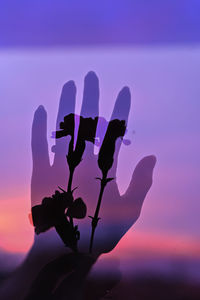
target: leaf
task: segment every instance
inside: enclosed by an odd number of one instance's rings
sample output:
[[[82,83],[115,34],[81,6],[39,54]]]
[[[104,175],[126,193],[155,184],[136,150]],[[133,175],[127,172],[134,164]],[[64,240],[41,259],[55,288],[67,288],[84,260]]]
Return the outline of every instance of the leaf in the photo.
[[[67,212],[67,216],[74,218],[80,219],[85,218],[87,212],[87,208],[86,205],[82,199],[83,198],[77,198],[68,209]]]
[[[115,179],[116,178],[107,178],[106,180],[106,184],[107,183]]]
[[[98,223],[98,221],[102,218],[96,217],[94,217],[90,216],[88,217],[92,219],[92,223],[91,224],[93,228],[97,228],[96,227]]]

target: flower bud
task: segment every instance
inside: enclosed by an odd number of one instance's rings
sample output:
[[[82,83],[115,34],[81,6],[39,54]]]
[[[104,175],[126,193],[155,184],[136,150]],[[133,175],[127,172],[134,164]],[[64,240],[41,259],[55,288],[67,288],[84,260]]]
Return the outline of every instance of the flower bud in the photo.
[[[126,129],[125,121],[116,119],[109,122],[105,136],[101,147],[99,152],[98,161],[98,165],[102,172],[104,178],[106,178],[108,172],[112,166],[113,165],[115,148],[115,144],[118,137],[122,137],[125,135]]]

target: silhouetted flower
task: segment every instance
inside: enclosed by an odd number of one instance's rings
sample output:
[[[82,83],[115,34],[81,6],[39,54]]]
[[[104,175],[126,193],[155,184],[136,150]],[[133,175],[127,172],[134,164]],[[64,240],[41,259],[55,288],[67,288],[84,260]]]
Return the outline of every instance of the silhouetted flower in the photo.
[[[68,115],[64,117],[64,122],[60,122],[60,129],[63,129],[60,131],[56,131],[56,138],[59,138],[70,135],[71,136],[73,137],[74,136],[75,120],[75,115],[71,113],[71,114]]]
[[[65,244],[75,251],[77,251],[77,241],[79,238],[80,234],[76,225],[74,227],[73,218],[81,219],[86,216],[87,208],[82,198],[73,199],[72,184],[74,171],[81,161],[86,145],[86,140],[95,144],[95,139],[98,120],[98,117],[93,119],[80,116],[80,121],[76,145],[74,145],[75,139],[74,135],[75,123],[75,114],[70,114],[64,117],[64,122],[60,123],[60,130],[56,132],[56,138],[60,138],[69,135],[71,138],[68,149],[67,160],[69,168],[68,193],[61,189],[63,193],[56,191],[53,196],[44,198],[41,205],[36,206],[32,208],[33,221],[36,233],[38,234],[47,230],[53,226],[55,227],[57,232]],[[114,159],[115,145],[117,138],[124,136],[126,131],[126,125],[124,120],[121,121],[116,119],[109,122],[104,139],[99,152],[98,161],[98,165],[102,172],[102,180],[100,177],[101,183],[101,188],[97,205],[94,217],[92,217],[92,232],[90,242],[90,253],[92,252],[92,248],[95,229],[100,218],[98,216],[104,190],[107,183],[114,178],[107,178],[108,171],[109,171],[113,164]],[[101,123],[106,125],[106,121],[102,117]],[[99,142],[101,144],[100,139]]]
[[[101,147],[99,152],[98,161],[98,165],[102,172],[104,178],[108,177],[107,176],[108,171],[109,171],[113,164],[115,148],[115,145],[117,138],[122,137],[125,135],[126,129],[126,125],[124,120],[121,121],[117,119],[116,119],[109,122],[105,136]]]
[[[100,208],[104,190],[108,182],[113,180],[115,178],[107,178],[108,171],[109,171],[113,164],[114,159],[115,145],[116,141],[118,137],[122,137],[125,135],[126,129],[126,125],[124,120],[121,121],[117,119],[116,119],[109,122],[105,136],[99,152],[98,159],[98,165],[102,172],[102,178],[95,178],[100,180],[101,184],[100,191],[96,208],[94,215],[94,217],[90,216],[89,216],[92,220],[91,224],[92,230],[90,240],[89,252],[92,253],[93,243],[95,231],[99,221],[100,220],[99,215]]]
[[[79,129],[78,134],[78,139],[93,142],[93,144],[95,140],[96,126],[97,128],[98,117],[94,118],[96,119],[89,118],[85,118],[81,116],[80,117]],[[62,130],[56,131],[56,138],[59,138],[70,135],[72,137],[74,137],[75,119],[75,114],[72,114],[72,113],[64,117],[64,122],[61,122],[60,125],[60,129]]]
[[[81,116],[80,117],[80,122],[78,135],[78,139],[80,140],[89,141],[93,143],[95,142],[95,137],[97,125],[98,119],[98,117],[95,117],[95,119],[89,118],[85,118]]]
[[[79,125],[78,136],[75,148],[75,151],[74,148],[74,130],[75,126],[74,124],[75,120],[75,116],[74,114],[70,114],[65,117],[64,118],[64,122],[60,122],[60,131],[56,131],[56,138],[59,138],[70,135],[72,137],[69,145],[69,149],[67,157],[68,164],[70,169],[72,170],[77,166],[78,166],[82,159],[86,144],[84,143],[87,141],[94,143],[95,141],[95,137],[98,119],[98,116],[94,119],[90,118],[85,118],[81,116],[80,117],[80,121]]]
[[[85,218],[87,212],[87,208],[85,204],[82,199],[83,198],[77,198],[69,207],[67,211],[66,215],[70,217],[80,219]]]
[[[46,231],[52,227],[56,227],[62,222],[64,217],[67,222],[66,216],[70,216],[77,219],[84,218],[86,214],[87,209],[85,204],[81,198],[77,198],[74,202],[73,200],[73,196],[71,192],[63,192],[55,191],[55,194],[51,197],[47,197],[43,198],[41,205],[37,205],[32,208],[32,216],[33,222],[35,229],[36,234]]]

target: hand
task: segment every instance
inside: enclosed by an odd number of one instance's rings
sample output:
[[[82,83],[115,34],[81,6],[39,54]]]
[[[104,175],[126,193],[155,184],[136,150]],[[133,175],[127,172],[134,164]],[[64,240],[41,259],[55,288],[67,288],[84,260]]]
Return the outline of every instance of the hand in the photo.
[[[142,159],[137,165],[133,174],[131,182],[125,194],[120,196],[117,185],[115,180],[107,185],[105,191],[101,207],[100,215],[101,219],[95,233],[93,252],[96,256],[112,250],[127,231],[136,221],[139,217],[144,199],[152,183],[152,175],[156,160],[154,156],[149,156]],[[55,154],[52,166],[50,165],[47,138],[47,116],[44,109],[41,105],[35,113],[32,130],[33,171],[31,185],[31,202],[32,206],[40,204],[42,199],[46,196],[51,196],[59,186],[66,188],[68,176],[68,169],[66,159],[69,139],[65,138],[58,139],[52,150]],[[81,196],[87,204],[88,211],[87,215],[94,215],[99,189],[99,182],[94,178],[100,176],[100,172],[97,162],[97,155],[94,155],[94,151],[93,144],[88,143],[81,163],[76,169],[73,182],[73,187],[78,187],[74,196]],[[93,72],[89,72],[85,78],[83,99],[81,113],[82,117],[95,117],[99,115],[99,86],[97,77]],[[56,126],[56,130],[59,130],[59,125],[66,115],[70,113],[74,113],[75,107],[76,88],[74,82],[70,81],[64,85],[61,96]],[[55,232],[51,230],[50,232],[35,237],[35,249],[43,250],[46,257],[52,253],[63,251],[63,246]],[[117,98],[111,119],[128,120],[131,98],[129,89],[125,86],[120,92]],[[79,249],[84,252],[88,252],[89,243],[91,231],[91,219],[87,218],[78,222],[81,238],[79,242]],[[115,162],[108,176],[116,178],[117,161],[121,143],[119,140],[115,152]],[[98,136],[102,136],[105,132],[103,132],[102,128],[98,128]]]
[[[136,221],[139,217],[144,199],[152,183],[152,175],[156,160],[154,156],[149,156],[142,159],[136,167],[129,186],[125,194],[120,196],[116,182],[117,181],[113,181],[106,186],[100,213],[101,220],[100,220],[95,234],[93,251],[94,257],[88,261],[88,256],[80,258],[80,266],[76,264],[74,275],[70,278],[65,279],[56,291],[61,294],[64,288],[74,282],[74,276],[82,274],[79,280],[81,285],[92,265],[100,254],[111,251],[117,244],[127,231]],[[47,196],[51,196],[59,186],[66,188],[68,177],[68,170],[66,161],[67,145],[68,140],[64,138],[57,140],[55,145],[52,149],[55,153],[53,165],[50,165],[47,139],[47,113],[41,105],[35,112],[32,129],[32,142],[33,168],[31,184],[31,205],[40,204],[43,198]],[[63,273],[67,274],[68,270],[68,265],[60,272],[59,267],[62,262],[61,254],[65,254],[64,261],[68,261],[70,250],[64,246],[54,229],[34,237],[33,245],[26,259],[22,265],[4,285],[1,290],[1,295],[5,295],[6,299],[23,299],[27,295],[34,280],[38,276],[40,270],[44,267],[42,276],[48,274],[49,267],[58,268],[58,273],[56,279],[49,273],[49,278],[55,283]],[[93,144],[88,144],[84,153],[83,161],[77,169],[74,178],[73,187],[78,186],[75,196],[82,196],[87,205],[88,211],[87,215],[94,215],[99,189],[99,182],[94,178],[100,176],[100,172],[97,163],[97,156],[93,155]],[[84,91],[81,115],[87,117],[94,117],[98,116],[99,108],[99,89],[97,76],[93,72],[89,72],[85,78]],[[76,91],[75,84],[71,81],[64,85],[61,96],[56,126],[57,131],[59,128],[59,123],[63,120],[64,116],[74,112]],[[128,120],[131,99],[129,90],[126,86],[120,92],[117,98],[111,119],[115,119]],[[80,251],[88,253],[91,230],[91,221],[88,217],[78,223],[81,236],[79,247]],[[110,177],[116,177],[117,160],[122,142],[118,142],[115,153],[115,162],[109,174]],[[103,129],[99,127],[98,135],[102,137],[105,133]],[[43,292],[51,293],[53,285]],[[54,260],[50,266],[49,262]],[[82,272],[80,272],[82,266]]]

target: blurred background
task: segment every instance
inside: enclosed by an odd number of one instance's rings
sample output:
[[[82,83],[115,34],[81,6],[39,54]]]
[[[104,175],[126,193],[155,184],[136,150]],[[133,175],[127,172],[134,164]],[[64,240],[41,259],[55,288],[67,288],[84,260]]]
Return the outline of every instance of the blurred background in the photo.
[[[200,0],[170,0],[164,1],[154,0],[92,1],[68,0],[18,1],[2,0],[0,4],[0,123],[1,135],[0,158],[0,263],[2,276],[20,263],[32,245],[33,237],[33,229],[29,223],[28,216],[30,209],[30,182],[32,166],[31,149],[31,126],[34,112],[40,104],[44,105],[48,114],[48,129],[49,149],[54,144],[50,136],[55,127],[59,98],[63,84],[67,81],[73,79],[77,87],[77,104],[76,111],[79,112],[82,99],[84,76],[91,70],[96,71],[100,84],[100,114],[109,119],[118,93],[123,86],[130,86],[132,101],[127,137],[132,141],[130,147],[122,146],[117,174],[117,179],[121,193],[125,192],[136,164],[145,155],[154,154],[157,158],[153,185],[146,198],[140,218],[124,237],[112,253],[102,257],[93,272],[97,276],[110,267],[108,261],[116,262],[123,278],[113,291],[116,300],[120,290],[126,291],[129,280],[135,291],[150,282],[150,288],[159,293],[157,278],[164,278],[162,283],[169,292],[169,283],[176,290],[178,297],[182,288],[180,281],[188,284],[190,299],[199,293],[200,271],[200,234],[199,230],[200,194],[199,190],[200,144],[199,140],[200,76]]]

